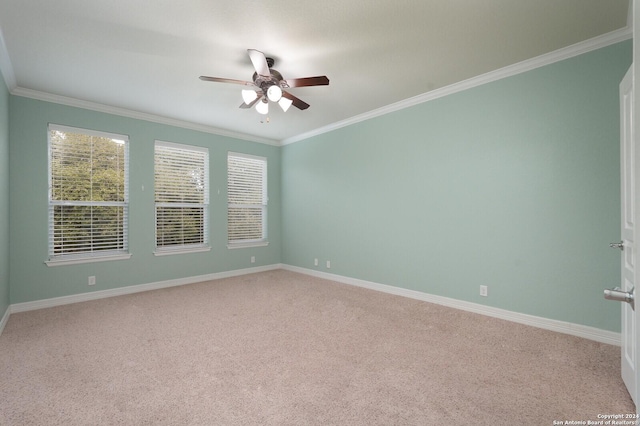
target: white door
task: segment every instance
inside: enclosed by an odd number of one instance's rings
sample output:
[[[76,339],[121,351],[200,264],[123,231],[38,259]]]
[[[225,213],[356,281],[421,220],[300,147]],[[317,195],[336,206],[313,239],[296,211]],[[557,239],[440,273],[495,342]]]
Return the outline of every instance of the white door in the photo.
[[[613,247],[621,250],[621,280],[620,287],[614,295],[623,300],[621,320],[621,352],[622,378],[637,408],[640,397],[637,386],[640,382],[638,360],[638,343],[640,343],[640,325],[637,321],[640,317],[636,312],[640,307],[640,299],[635,307],[634,288],[637,282],[636,269],[637,258],[636,244],[636,221],[637,177],[636,168],[639,163],[637,157],[635,138],[633,87],[633,67],[631,67],[620,84],[621,142],[620,146],[621,156],[621,242],[612,244]]]

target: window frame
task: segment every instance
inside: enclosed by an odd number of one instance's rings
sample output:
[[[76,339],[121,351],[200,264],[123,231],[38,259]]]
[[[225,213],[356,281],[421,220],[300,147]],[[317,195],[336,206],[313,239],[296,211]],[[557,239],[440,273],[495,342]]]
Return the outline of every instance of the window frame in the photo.
[[[254,155],[243,153],[228,151],[227,156],[227,248],[232,249],[267,246],[269,244],[268,239],[268,191],[268,161],[267,157]],[[229,192],[230,179],[229,158],[234,157],[260,161],[263,163],[262,172],[262,189],[261,187],[262,196],[261,204],[231,204],[229,201]],[[244,239],[231,241],[229,238],[229,230],[231,223],[229,217],[229,208],[255,208],[260,206],[262,213],[262,221],[261,226],[262,230],[262,234],[261,238],[255,239]]]
[[[129,251],[129,234],[128,230],[129,220],[129,137],[126,135],[50,123],[47,127],[48,197],[48,217],[47,222],[48,238],[48,260],[44,261],[47,266],[57,266],[129,259],[132,255]],[[122,202],[112,202],[52,200],[53,190],[52,144],[51,134],[55,131],[79,134],[90,136],[124,141],[124,193]],[[80,253],[62,254],[54,254],[55,238],[55,206],[83,206],[110,207],[117,206],[123,208],[122,229],[122,249],[94,251],[92,246],[92,250]]]
[[[209,173],[210,163],[209,150],[205,147],[165,141],[155,139],[153,161],[154,167],[154,256],[161,256],[211,251],[210,238],[210,228],[209,224],[210,218],[210,188]],[[156,182],[156,148],[162,147],[176,150],[198,152],[204,154],[203,164],[204,168],[204,196],[203,203],[183,203],[161,202],[156,202],[156,193],[157,189]],[[203,211],[202,227],[201,234],[203,238],[203,243],[160,246],[158,244],[158,207],[201,207]]]

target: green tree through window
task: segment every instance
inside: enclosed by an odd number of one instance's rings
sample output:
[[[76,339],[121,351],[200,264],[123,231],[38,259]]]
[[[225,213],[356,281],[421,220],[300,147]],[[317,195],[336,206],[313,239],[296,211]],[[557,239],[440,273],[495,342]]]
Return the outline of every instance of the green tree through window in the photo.
[[[208,249],[208,208],[209,200],[208,165],[209,161],[208,152],[206,148],[159,141],[155,141],[154,168],[156,239],[156,254],[179,251]]]
[[[50,260],[63,257],[87,257],[119,254],[127,252],[127,234],[128,190],[127,179],[128,141],[126,137],[122,136],[52,125],[49,129],[49,252]]]

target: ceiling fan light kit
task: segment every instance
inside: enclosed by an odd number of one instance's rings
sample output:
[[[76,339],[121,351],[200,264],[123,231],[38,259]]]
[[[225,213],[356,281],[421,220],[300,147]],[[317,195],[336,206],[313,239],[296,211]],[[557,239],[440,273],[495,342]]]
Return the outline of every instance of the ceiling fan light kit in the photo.
[[[250,104],[258,98],[258,94],[253,90],[242,89],[242,97],[246,105]]]
[[[259,102],[257,103],[256,107],[256,111],[261,114],[265,115],[268,114],[269,107],[268,102],[265,97]]]
[[[269,100],[273,102],[277,102],[281,99],[282,95],[282,90],[278,85],[274,84],[269,87],[267,91],[267,96]]]
[[[294,102],[290,99],[283,97],[282,96],[278,102],[278,103],[284,112],[286,112],[292,104]]]
[[[285,90],[290,88],[329,85],[329,79],[325,76],[319,76],[285,80],[277,70],[271,68],[275,62],[272,58],[268,58],[260,51],[253,49],[247,49],[248,54],[255,70],[252,78],[253,82],[216,77],[200,76],[200,80],[207,81],[238,84],[256,87],[252,89],[242,89],[243,104],[239,107],[245,109],[255,106],[257,112],[261,114],[267,114],[269,109],[269,101],[280,104],[279,105],[285,113],[291,105],[301,110],[307,109],[310,105]]]

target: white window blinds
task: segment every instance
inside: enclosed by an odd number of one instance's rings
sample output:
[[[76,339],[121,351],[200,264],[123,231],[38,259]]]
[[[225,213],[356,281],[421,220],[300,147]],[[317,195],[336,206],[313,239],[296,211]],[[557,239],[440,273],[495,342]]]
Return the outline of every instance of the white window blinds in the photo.
[[[127,226],[128,218],[128,138],[124,136],[55,125],[50,125],[48,130],[49,160],[49,260],[53,262],[73,259],[115,256],[127,254],[128,250]]]
[[[208,247],[209,163],[208,151],[206,148],[156,141],[155,146],[154,165],[156,244],[156,251],[169,250],[189,250],[195,248]]]
[[[229,245],[266,242],[267,189],[267,158],[235,153],[228,153],[228,239]]]

